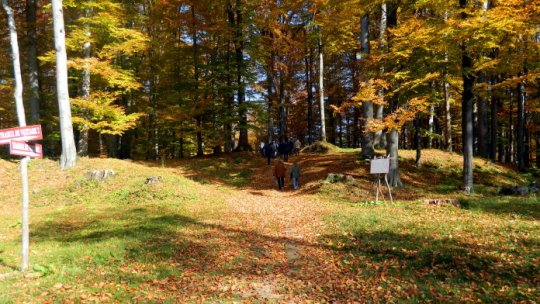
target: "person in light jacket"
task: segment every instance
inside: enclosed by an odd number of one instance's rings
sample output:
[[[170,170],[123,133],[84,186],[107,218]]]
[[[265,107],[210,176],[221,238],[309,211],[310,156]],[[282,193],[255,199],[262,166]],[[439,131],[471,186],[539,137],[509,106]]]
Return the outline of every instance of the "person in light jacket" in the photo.
[[[289,174],[292,181],[294,191],[295,189],[296,191],[299,187],[299,178],[301,174],[299,165],[296,163],[294,163],[290,170]]]

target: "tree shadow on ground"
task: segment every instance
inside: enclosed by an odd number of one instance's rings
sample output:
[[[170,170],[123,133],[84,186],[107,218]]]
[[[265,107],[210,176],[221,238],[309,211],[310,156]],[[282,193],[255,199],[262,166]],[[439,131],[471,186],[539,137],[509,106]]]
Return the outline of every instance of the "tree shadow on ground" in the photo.
[[[540,220],[540,202],[536,196],[527,197],[506,197],[502,196],[487,199],[481,198],[462,199],[462,204],[465,209],[476,210],[497,215],[504,215],[510,217],[520,217],[524,219],[536,220]]]
[[[425,237],[408,234],[399,234],[388,231],[377,231],[375,232],[360,232],[349,236],[337,235],[328,237],[340,246],[332,245],[332,249],[343,253],[344,265],[365,277],[383,277],[393,291],[397,293],[404,291],[414,294],[419,292],[432,300],[445,301],[452,299],[456,301],[469,297],[489,301],[496,299],[503,302],[530,300],[534,297],[534,293],[525,294],[516,291],[520,289],[532,291],[540,283],[539,266],[533,263],[535,254],[532,248],[538,248],[540,242],[522,239],[516,241],[530,249],[525,255],[510,247],[499,244],[475,244],[454,239]]]
[[[61,220],[38,223],[34,225],[32,238],[35,243],[54,241],[66,246],[87,245],[103,251],[112,239],[123,242],[125,249],[118,261],[98,266],[110,267],[114,276],[107,279],[129,282],[180,301],[196,296],[216,299],[229,296],[233,299],[285,300],[290,295],[300,295],[305,300],[337,302],[353,300],[363,302],[379,301],[389,294],[394,298],[437,301],[443,298],[458,301],[463,294],[459,291],[465,288],[487,299],[517,300],[526,299],[525,295],[500,295],[495,292],[507,285],[533,288],[540,282],[538,265],[522,262],[531,257],[515,257],[516,252],[509,248],[501,248],[494,244],[474,244],[453,240],[394,233],[385,231],[350,235],[327,235],[314,242],[292,237],[268,235],[256,231],[218,224],[206,223],[180,214],[154,215],[151,209],[137,208],[120,213],[113,211],[71,224]],[[499,251],[507,256],[516,258],[511,261],[494,256],[492,251]],[[539,243],[522,243],[527,247],[536,249]],[[88,257],[81,257],[71,263],[78,263]],[[253,287],[262,282],[262,287]],[[429,287],[437,289],[435,294]],[[226,289],[228,296],[222,295]]]

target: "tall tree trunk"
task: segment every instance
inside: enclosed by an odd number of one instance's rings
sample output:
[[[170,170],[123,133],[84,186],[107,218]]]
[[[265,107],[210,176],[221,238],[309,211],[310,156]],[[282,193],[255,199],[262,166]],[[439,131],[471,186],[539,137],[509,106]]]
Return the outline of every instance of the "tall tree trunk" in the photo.
[[[373,134],[367,130],[367,126],[369,122],[373,119],[373,103],[368,101],[362,101],[362,124],[361,149],[361,158],[365,159],[369,159],[373,158],[374,154],[374,149]],[[361,24],[361,56],[368,56],[370,52],[369,37],[369,15],[367,14],[362,17]],[[367,77],[365,76],[361,78],[364,82]]]
[[[285,73],[283,68],[279,68],[279,97],[278,95],[279,102],[278,116],[279,132],[279,136],[280,140],[286,136],[287,130],[287,124],[286,105],[285,107],[286,101],[285,77],[284,73]],[[281,67],[284,63],[284,56],[279,56],[279,61]]]
[[[525,101],[526,99],[525,86],[523,82],[518,84],[517,107],[517,160],[518,168],[521,172],[526,170],[526,162],[525,158],[528,158],[525,147],[526,138],[525,133]]]
[[[41,101],[39,77],[39,67],[37,57],[37,49],[36,18],[37,0],[26,0],[26,13],[27,25],[28,47],[28,68],[29,86],[30,94],[29,92],[30,112],[30,122],[33,124],[38,124],[40,119],[40,111]]]
[[[199,105],[199,96],[200,98],[199,89],[199,60],[198,37],[198,33],[196,21],[196,16],[195,7],[193,4],[191,7],[191,14],[193,22],[192,26],[193,26],[191,35],[192,35],[193,48],[193,52],[192,54],[193,58],[194,76],[194,88],[193,97],[195,105]],[[196,124],[196,136],[197,152],[197,156],[203,156],[204,154],[203,146],[202,125],[202,113],[195,116]]]
[[[121,135],[119,146],[120,144],[119,159],[127,159],[132,158],[132,140],[137,131],[133,129],[127,131]],[[128,113],[132,111],[132,97],[131,92],[128,92],[123,95],[123,103],[125,108]]]
[[[494,161],[496,160],[497,146],[497,132],[499,128],[498,123],[498,116],[497,118],[498,110],[498,103],[499,101],[497,97],[495,97],[495,94],[492,94],[491,99],[491,129],[490,152],[490,159]]]
[[[313,88],[313,52],[310,47],[307,52],[308,53],[304,59],[305,61],[305,69],[307,101],[307,132],[308,144],[312,144],[314,137],[313,131],[314,127],[313,116],[313,105],[314,101]]]
[[[487,114],[487,100],[481,96],[478,100],[478,110],[477,114],[478,130],[478,136],[477,140],[478,148],[478,152],[479,156],[486,158],[488,157],[488,153],[487,141],[488,137]]]
[[[487,144],[488,140],[488,130],[487,107],[487,98],[480,96],[477,100],[477,105],[478,109],[477,114],[477,141],[478,155],[487,159],[488,155],[488,148]],[[489,0],[483,0],[482,4],[482,8],[485,18],[485,13],[489,8]],[[487,83],[487,79],[485,74],[481,73],[479,78],[482,83]]]
[[[399,133],[395,128],[386,133],[387,141],[387,147],[386,152],[390,157],[390,169],[388,174],[388,178],[389,184],[393,187],[402,187],[403,185],[399,175],[398,162],[398,153]]]
[[[472,59],[466,48],[465,42],[462,42],[462,63],[461,61],[463,83],[462,104],[462,119],[463,153],[463,191],[468,194],[473,192],[473,141],[474,137],[473,128],[474,121],[473,114],[473,96],[474,78],[472,73],[473,63]],[[467,0],[459,0],[460,7],[464,9],[467,5]],[[462,13],[462,18],[466,20],[467,16],[466,13]]]
[[[428,149],[432,149],[433,147],[433,140],[434,128],[435,108],[436,107],[432,104],[431,103],[429,111],[428,128],[429,133],[428,142]]]
[[[514,119],[513,120],[514,113],[514,99],[513,94],[511,90],[509,90],[510,100],[509,126],[508,129],[508,144],[506,156],[506,162],[509,163],[514,163],[514,151],[515,153],[514,144]]]
[[[274,96],[273,92],[274,80],[273,76],[274,62],[274,54],[272,51],[266,73],[267,81],[267,113],[268,117],[267,126],[267,144],[273,141],[274,134],[273,111],[273,98]]]
[[[452,134],[452,126],[451,122],[452,118],[451,113],[451,105],[450,84],[446,79],[448,76],[448,63],[449,59],[448,50],[445,50],[445,63],[446,63],[444,72],[445,80],[443,84],[444,95],[445,111],[445,125],[444,129],[445,145],[446,151],[451,152],[453,151]],[[445,12],[445,23],[448,19],[448,9]]]
[[[224,148],[225,152],[229,153],[233,151],[234,147],[234,139],[233,132],[232,117],[234,109],[234,90],[232,82],[231,55],[231,42],[229,42],[227,46],[226,65],[226,81],[227,85],[225,97],[226,109],[224,128],[225,130]],[[232,10],[232,6],[229,5],[227,8],[229,17],[230,20],[232,18],[234,23],[234,14]]]
[[[320,108],[321,130],[321,141],[326,142],[327,140],[326,135],[325,116],[324,83],[324,62],[323,45],[320,37],[318,46],[319,56],[319,88]]]
[[[26,119],[23,101],[23,85],[20,64],[20,59],[18,41],[14,13],[7,0],[2,0],[1,4],[7,16],[13,66],[15,84],[14,95],[18,120],[20,126],[26,126]],[[22,248],[21,271],[25,273],[28,269],[29,261],[29,217],[28,172],[29,157],[24,157],[21,161],[20,165],[22,188],[22,217],[21,221],[22,229]]]
[[[65,35],[63,14],[62,0],[52,0],[52,7],[55,47],[56,53],[56,75],[57,95],[59,107],[60,128],[62,147],[62,153],[60,159],[60,166],[64,169],[73,167],[76,163],[76,148],[74,138],[68,87],[67,57],[65,43]]]
[[[420,167],[421,153],[421,149],[420,130],[420,118],[418,113],[416,117],[414,120],[415,133],[414,134],[414,144],[416,151],[416,156],[415,163],[416,167]]]
[[[236,18],[235,41],[235,49],[237,68],[237,78],[238,92],[237,96],[239,120],[239,138],[238,151],[251,151],[252,149],[249,144],[248,133],[247,108],[245,103],[246,87],[244,79],[245,70],[244,57],[243,53],[244,49],[244,38],[242,32],[243,21],[242,10],[242,0],[236,0]]]
[[[204,156],[203,142],[202,133],[202,117],[203,116],[200,115],[196,116],[196,122],[197,130],[196,134],[197,140],[197,156],[202,157],[200,156]]]
[[[536,144],[536,169],[540,169],[540,130],[538,131],[536,131],[536,136],[535,140]]]
[[[82,49],[83,51],[84,64],[81,75],[82,80],[81,89],[81,96],[84,100],[88,100],[90,95],[90,87],[91,83],[90,72],[90,61],[91,44],[89,40],[83,43]],[[88,156],[89,134],[89,130],[87,125],[79,126],[80,134],[78,144],[79,149],[78,154],[80,156]],[[85,23],[85,34],[88,38],[91,36],[89,25]],[[85,12],[85,17],[90,17],[90,9],[86,7]],[[85,110],[83,114],[84,116],[88,116]]]
[[[387,5],[384,1],[381,5],[381,16],[379,30],[379,45],[381,50],[385,53],[387,46],[386,34],[387,28]],[[382,130],[375,132],[374,139],[374,146],[379,149],[383,148],[386,144],[385,141],[385,137]],[[376,105],[375,116],[376,120],[382,120],[384,112],[384,105]],[[384,77],[384,73],[385,69],[383,64],[382,66],[381,64],[379,72],[381,78]],[[384,89],[381,88],[379,91],[379,95],[382,101],[384,98]]]

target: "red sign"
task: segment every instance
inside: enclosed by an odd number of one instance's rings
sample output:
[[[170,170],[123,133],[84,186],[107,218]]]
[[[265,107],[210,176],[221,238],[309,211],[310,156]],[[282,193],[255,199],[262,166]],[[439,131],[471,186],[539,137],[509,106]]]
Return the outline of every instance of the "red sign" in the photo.
[[[10,154],[12,155],[27,156],[37,158],[42,158],[43,154],[42,145],[38,144],[32,145],[27,144],[26,142],[16,141],[11,141],[10,144]]]
[[[32,125],[30,126],[13,128],[0,130],[0,144],[9,144],[12,140],[25,142],[26,141],[41,140],[42,136],[41,125]]]

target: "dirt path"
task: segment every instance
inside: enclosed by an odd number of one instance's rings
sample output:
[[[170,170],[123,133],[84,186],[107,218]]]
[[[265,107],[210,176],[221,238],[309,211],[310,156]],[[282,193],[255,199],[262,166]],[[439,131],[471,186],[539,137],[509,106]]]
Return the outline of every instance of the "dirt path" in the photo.
[[[289,181],[284,191],[277,190],[272,177],[272,168],[261,162],[261,166],[254,169],[253,178],[250,184],[240,190],[234,191],[226,199],[226,206],[218,219],[204,221],[209,228],[203,235],[193,236],[211,244],[206,265],[201,268],[194,263],[188,266],[201,285],[191,292],[218,294],[218,298],[250,303],[254,301],[288,303],[321,302],[351,302],[362,301],[361,288],[352,274],[342,272],[340,255],[328,245],[322,243],[321,233],[328,233],[333,230],[322,222],[328,206],[314,196],[297,191],[293,191]]]

